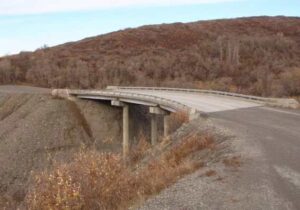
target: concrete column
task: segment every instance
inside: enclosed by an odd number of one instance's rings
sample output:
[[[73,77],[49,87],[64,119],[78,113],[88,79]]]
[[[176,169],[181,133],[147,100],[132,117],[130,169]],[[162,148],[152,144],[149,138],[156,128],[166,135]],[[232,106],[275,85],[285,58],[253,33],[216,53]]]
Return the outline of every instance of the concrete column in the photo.
[[[149,111],[152,115],[151,120],[151,141],[152,145],[155,145],[157,143],[158,139],[158,124],[157,119],[158,115],[169,115],[169,112],[157,106],[153,107],[149,107]],[[167,136],[168,134],[169,127],[168,125],[168,121],[166,116],[164,116],[164,136]]]
[[[129,141],[129,106],[126,104],[122,102],[117,100],[110,101],[112,106],[122,107],[123,109],[123,156],[124,160],[128,157],[130,148]]]
[[[167,137],[169,134],[169,115],[164,115],[164,137]]]
[[[128,105],[124,105],[123,108],[123,154],[124,160],[127,156],[128,158],[129,150],[129,107]]]
[[[156,114],[152,114],[151,119],[151,143],[153,146],[157,144],[158,136],[158,129],[157,120],[157,116]]]

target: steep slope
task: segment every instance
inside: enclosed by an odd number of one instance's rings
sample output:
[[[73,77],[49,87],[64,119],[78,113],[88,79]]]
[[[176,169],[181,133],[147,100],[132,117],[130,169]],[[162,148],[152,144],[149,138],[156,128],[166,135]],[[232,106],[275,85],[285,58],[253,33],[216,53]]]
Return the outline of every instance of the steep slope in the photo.
[[[300,17],[253,17],[228,20],[203,21],[184,24],[180,23],[146,26],[134,29],[128,29],[50,48],[40,49],[32,53],[25,53],[0,59],[0,83],[4,84],[21,83],[28,83],[45,87],[62,87],[99,88],[108,85],[145,85],[208,88],[261,95],[286,96],[300,96]]]
[[[85,147],[95,147],[100,150],[104,149],[117,150],[121,147],[121,127],[119,118],[121,117],[121,110],[97,103],[85,101],[78,101],[74,102],[51,98],[50,96],[41,94],[6,94],[0,93],[0,201],[2,196],[6,194],[11,195],[17,201],[21,201],[25,194],[28,184],[31,171],[37,171],[47,169],[56,161],[68,161],[72,159],[72,155],[79,150]],[[110,142],[106,141],[109,138]]]

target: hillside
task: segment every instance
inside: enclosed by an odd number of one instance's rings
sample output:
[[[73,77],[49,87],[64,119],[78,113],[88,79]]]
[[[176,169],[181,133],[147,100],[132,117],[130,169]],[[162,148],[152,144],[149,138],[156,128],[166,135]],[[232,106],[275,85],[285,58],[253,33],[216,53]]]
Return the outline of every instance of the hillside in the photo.
[[[31,84],[44,87],[101,88],[107,85],[132,85],[207,88],[259,95],[278,96],[300,96],[300,17],[252,17],[227,20],[203,21],[184,24],[180,23],[146,26],[133,29],[128,29],[50,48],[39,49],[32,53],[27,52],[12,56],[0,58],[0,84]]]
[[[116,119],[120,118],[120,110],[102,104],[85,101],[72,102],[58,99],[54,99],[46,94],[25,94],[21,93],[13,94],[9,93],[5,94],[1,92],[0,95],[0,196],[0,207],[2,197],[6,195],[12,196],[14,200],[19,202],[23,200],[29,183],[30,173],[50,168],[51,165],[55,162],[69,161],[74,153],[85,147],[92,146],[102,151],[109,149],[118,151],[120,146],[121,132],[121,126]],[[107,143],[107,139],[112,140]]]

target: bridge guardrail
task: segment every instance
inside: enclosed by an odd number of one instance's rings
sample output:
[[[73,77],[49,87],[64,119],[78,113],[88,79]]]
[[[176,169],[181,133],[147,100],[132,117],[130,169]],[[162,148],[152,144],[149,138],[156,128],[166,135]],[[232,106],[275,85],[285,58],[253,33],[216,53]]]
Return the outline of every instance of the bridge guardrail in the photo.
[[[156,104],[162,106],[164,106],[175,111],[181,110],[190,112],[191,108],[179,102],[170,99],[166,99],[161,97],[138,93],[131,93],[121,92],[111,91],[103,90],[105,91],[97,90],[77,90],[61,89],[59,90],[57,89],[52,91],[52,95],[67,98],[70,96],[83,96],[87,97],[90,96],[94,97],[92,96],[98,97],[96,96],[108,97],[112,99],[127,99],[148,102]]]
[[[295,99],[283,98],[269,98],[256,96],[241,94],[228,92],[211,90],[195,89],[176,88],[156,87],[135,87],[115,86],[109,86],[108,85],[107,90],[144,90],[165,91],[170,91],[198,93],[207,94],[220,95],[234,97],[246,99],[246,100],[250,100],[264,103],[268,105],[278,106],[282,107],[291,108],[295,108],[299,107],[299,103]]]

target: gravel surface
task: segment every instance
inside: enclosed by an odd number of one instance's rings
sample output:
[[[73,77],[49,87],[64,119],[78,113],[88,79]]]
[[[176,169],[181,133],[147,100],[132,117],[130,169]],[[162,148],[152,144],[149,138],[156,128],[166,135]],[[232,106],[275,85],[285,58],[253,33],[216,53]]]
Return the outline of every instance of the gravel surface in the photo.
[[[172,186],[164,190],[159,194],[148,199],[144,204],[137,208],[141,210],[170,209],[175,210],[204,209],[245,209],[249,210],[256,209],[267,210],[265,209],[283,210],[287,209],[295,210],[300,208],[299,204],[300,192],[299,153],[299,121],[298,111],[282,110],[271,108],[251,108],[239,110],[223,112],[211,114],[209,122],[217,127],[227,137],[226,142],[227,148],[225,152],[218,161],[208,161],[207,166],[190,175],[185,177]],[[237,162],[233,161],[228,163],[228,156],[234,157]],[[212,170],[215,173],[207,173]],[[199,124],[200,127],[204,126]]]
[[[89,146],[94,146],[100,150],[113,150],[121,148],[121,132],[122,130],[119,118],[121,118],[121,110],[100,103],[85,101],[72,102],[58,99],[53,99],[50,95],[37,93],[33,94],[15,93],[4,93],[0,91],[0,195],[6,194],[12,195],[15,200],[20,201],[23,199],[28,184],[31,171],[38,171],[50,168],[54,161],[69,161],[74,153],[83,147]]]

